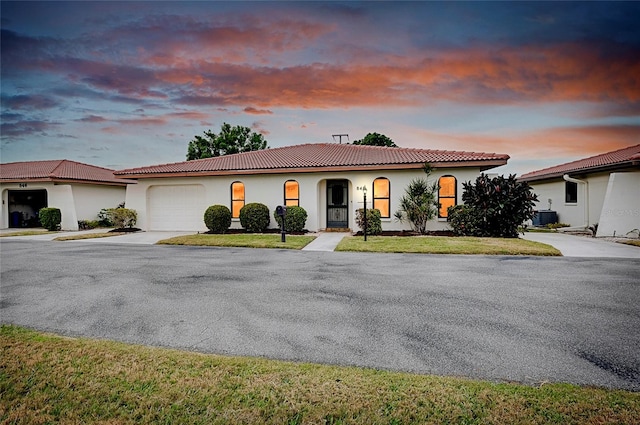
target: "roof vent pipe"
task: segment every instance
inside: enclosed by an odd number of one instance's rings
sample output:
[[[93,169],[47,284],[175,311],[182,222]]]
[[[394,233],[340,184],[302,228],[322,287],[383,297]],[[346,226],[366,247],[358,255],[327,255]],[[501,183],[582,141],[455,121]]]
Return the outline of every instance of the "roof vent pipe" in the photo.
[[[562,178],[566,181],[578,184],[584,184],[585,190],[585,211],[584,215],[586,222],[584,226],[585,228],[589,228],[589,195],[588,182],[584,180],[580,180],[569,176],[568,174],[564,174]]]

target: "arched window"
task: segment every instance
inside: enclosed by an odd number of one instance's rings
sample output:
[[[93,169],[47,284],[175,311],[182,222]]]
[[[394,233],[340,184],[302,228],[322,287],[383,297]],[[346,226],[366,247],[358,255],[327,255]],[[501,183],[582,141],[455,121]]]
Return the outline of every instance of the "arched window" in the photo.
[[[439,186],[438,195],[438,200],[440,204],[440,208],[438,213],[438,217],[443,218],[449,217],[447,211],[448,207],[455,206],[457,202],[457,189],[456,178],[452,176],[442,176],[438,182]]]
[[[387,178],[381,177],[373,180],[373,208],[379,210],[381,214],[381,218],[390,218],[390,182]]]
[[[285,206],[299,206],[299,185],[297,181],[293,180],[287,180],[284,185],[284,202]]]
[[[245,203],[245,188],[243,182],[236,181],[231,184],[231,206],[232,218],[239,218],[241,210]]]

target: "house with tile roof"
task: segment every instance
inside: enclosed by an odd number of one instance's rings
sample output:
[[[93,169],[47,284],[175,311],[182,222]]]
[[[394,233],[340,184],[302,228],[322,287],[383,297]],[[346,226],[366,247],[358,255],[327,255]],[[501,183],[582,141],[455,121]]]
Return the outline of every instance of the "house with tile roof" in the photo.
[[[557,212],[558,221],[569,224],[573,227],[584,228],[598,224],[597,236],[624,236],[640,229],[640,144],[524,174],[518,180],[530,183],[539,199],[539,210],[553,210]]]
[[[62,220],[61,227],[65,230],[78,230],[78,220],[95,220],[101,208],[114,208],[125,200],[126,186],[136,181],[114,177],[113,170],[68,160],[36,161],[6,163],[0,165],[0,192],[2,199],[2,207],[0,217],[0,228],[18,228],[38,226],[37,212],[44,207],[55,207],[61,210]]]
[[[309,231],[327,231],[339,229],[358,231],[355,221],[355,211],[364,206],[364,197],[366,192],[367,207],[381,210],[383,230],[406,230],[410,225],[397,222],[394,218],[400,199],[412,179],[426,177],[422,167],[428,162],[434,169],[431,177],[440,183],[439,200],[442,206],[438,218],[428,225],[430,230],[446,230],[446,207],[460,203],[463,182],[473,180],[483,171],[506,164],[510,156],[502,154],[448,151],[321,143],[297,145],[191,161],[142,167],[116,171],[115,176],[137,181],[137,184],[127,186],[126,205],[138,212],[138,226],[144,230],[168,230],[207,231],[202,217],[207,207],[216,204],[227,205],[232,212],[232,228],[240,228],[239,211],[245,204],[254,202],[263,203],[273,212],[278,205],[296,205],[304,208],[308,215],[306,226]],[[277,224],[273,218],[270,227],[276,228]]]

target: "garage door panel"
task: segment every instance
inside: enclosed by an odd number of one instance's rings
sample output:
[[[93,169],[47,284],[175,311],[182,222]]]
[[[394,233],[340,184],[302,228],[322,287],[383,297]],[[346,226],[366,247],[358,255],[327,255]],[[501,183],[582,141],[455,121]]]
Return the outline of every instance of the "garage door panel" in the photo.
[[[203,215],[206,208],[205,195],[205,188],[201,185],[169,185],[165,186],[152,186],[148,189],[147,200],[147,208],[149,216],[149,229],[154,230],[177,231],[195,231],[203,229],[204,225],[203,220]]]

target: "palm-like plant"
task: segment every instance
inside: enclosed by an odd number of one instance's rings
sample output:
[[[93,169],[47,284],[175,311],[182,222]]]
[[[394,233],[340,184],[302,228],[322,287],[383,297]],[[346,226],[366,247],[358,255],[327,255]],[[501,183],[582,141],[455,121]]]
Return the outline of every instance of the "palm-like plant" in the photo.
[[[404,194],[400,199],[399,208],[394,214],[395,218],[401,222],[409,222],[413,230],[422,234],[426,234],[427,223],[436,216],[439,207],[439,203],[437,197],[438,186],[437,182],[431,183],[426,179],[422,178],[412,179]],[[431,168],[426,164],[424,170],[428,177],[431,173]]]

